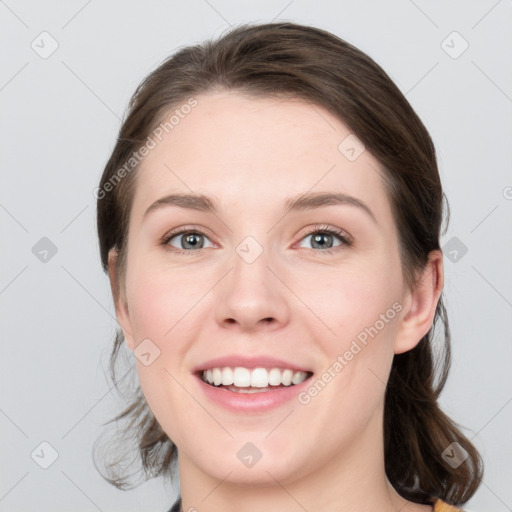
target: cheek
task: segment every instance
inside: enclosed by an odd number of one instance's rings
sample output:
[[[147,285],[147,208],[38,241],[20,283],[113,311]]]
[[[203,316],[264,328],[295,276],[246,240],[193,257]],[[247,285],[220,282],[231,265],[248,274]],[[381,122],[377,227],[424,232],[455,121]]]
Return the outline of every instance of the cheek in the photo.
[[[394,353],[393,346],[397,331],[399,314],[402,309],[400,292],[402,283],[400,266],[390,258],[376,258],[371,261],[328,269],[324,275],[317,270],[314,278],[305,276],[299,292],[315,315],[307,315],[309,328],[314,332],[316,342],[324,358],[324,371],[319,375],[316,389],[310,389],[312,400],[318,393],[319,401],[325,401],[320,409],[326,411],[350,411],[354,422],[364,422],[373,411],[383,395]],[[304,402],[308,402],[308,396],[304,396]]]
[[[385,320],[396,317],[395,312],[392,308],[393,304],[400,299],[402,280],[399,264],[390,258],[380,257],[366,260],[355,261],[356,257],[335,267],[333,266],[319,267],[309,272],[304,272],[295,278],[294,290],[312,312],[306,316],[316,322],[316,331],[321,335],[318,339],[327,341],[329,347],[333,347],[337,339],[341,344],[353,338],[362,331],[378,322],[378,327],[382,327],[379,318],[391,309]]]
[[[139,272],[134,269],[132,280],[128,283],[129,289],[128,302],[130,309],[130,318],[135,335],[140,339],[146,337],[164,342],[170,338],[194,317],[194,306],[208,290],[204,280],[195,278],[187,272],[172,270],[161,270],[157,268],[149,269]]]
[[[198,301],[208,290],[204,280],[190,279],[190,273],[168,269],[164,271],[153,266],[142,272],[137,272],[134,266],[129,289],[129,298],[130,316],[136,347],[143,340],[149,339],[154,344],[159,355],[150,365],[146,365],[137,360],[137,369],[139,380],[146,402],[166,433],[179,445],[184,435],[180,426],[186,421],[187,411],[194,411],[198,405],[185,390],[187,375],[183,373],[188,349],[197,337],[202,324],[198,316],[208,302],[207,297],[198,303]],[[181,422],[175,421],[178,416]]]

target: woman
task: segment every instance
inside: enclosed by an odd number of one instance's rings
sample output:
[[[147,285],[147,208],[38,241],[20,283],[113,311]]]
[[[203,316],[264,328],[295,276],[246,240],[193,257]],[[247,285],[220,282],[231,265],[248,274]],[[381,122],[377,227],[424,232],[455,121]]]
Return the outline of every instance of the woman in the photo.
[[[179,471],[180,497],[171,510],[308,510],[407,511],[456,510],[474,494],[482,478],[481,457],[456,424],[440,410],[437,400],[446,380],[450,359],[449,331],[442,299],[443,264],[439,241],[443,212],[443,197],[434,147],[428,132],[397,87],[372,59],[346,42],[322,30],[289,22],[239,26],[215,41],[179,50],[146,78],[137,90],[98,188],[98,231],[103,269],[109,273],[119,326],[111,358],[112,377],[122,342],[135,354],[140,386],[128,407],[115,420],[130,420],[126,430],[136,435],[143,468],[148,478]],[[435,326],[444,325],[444,353],[434,355],[431,344]],[[106,479],[122,489],[128,485],[124,473],[111,463]]]

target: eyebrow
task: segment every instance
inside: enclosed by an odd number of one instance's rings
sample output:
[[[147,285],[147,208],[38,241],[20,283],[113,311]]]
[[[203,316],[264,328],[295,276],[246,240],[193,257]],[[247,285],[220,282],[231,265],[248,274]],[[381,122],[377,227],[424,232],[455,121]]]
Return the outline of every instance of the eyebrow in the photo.
[[[377,223],[376,217],[371,210],[364,202],[357,198],[343,193],[307,192],[290,198],[285,201],[285,214],[292,212],[305,211],[333,205],[347,205],[359,208],[371,217],[374,222]],[[168,195],[157,200],[148,207],[144,214],[144,218],[151,212],[169,206],[173,206],[200,211],[215,213],[219,211],[219,206],[215,199],[202,194],[177,193]]]

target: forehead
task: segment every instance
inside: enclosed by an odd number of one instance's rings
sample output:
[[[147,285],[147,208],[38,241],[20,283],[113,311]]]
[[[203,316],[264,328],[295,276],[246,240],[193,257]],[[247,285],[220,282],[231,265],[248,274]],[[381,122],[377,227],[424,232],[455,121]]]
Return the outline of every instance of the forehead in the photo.
[[[323,107],[299,99],[267,98],[255,98],[236,92],[222,92],[196,96],[197,105],[170,127],[158,138],[153,136],[155,146],[144,159],[138,171],[132,214],[140,218],[150,204],[163,196],[174,192],[201,193],[219,198],[220,206],[239,204],[257,207],[281,207],[284,199],[308,191],[337,191],[352,195],[372,204],[372,209],[382,216],[389,212],[382,181],[381,164],[367,151],[362,151],[350,130],[343,122]],[[347,145],[355,148],[357,158],[351,153],[346,153]],[[171,112],[163,120],[170,118]]]

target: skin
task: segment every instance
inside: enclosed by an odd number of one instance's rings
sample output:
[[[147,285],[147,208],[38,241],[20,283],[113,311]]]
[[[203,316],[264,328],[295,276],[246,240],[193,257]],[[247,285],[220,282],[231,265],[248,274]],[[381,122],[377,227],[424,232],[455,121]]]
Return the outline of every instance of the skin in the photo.
[[[442,253],[434,251],[413,290],[405,284],[400,263],[397,230],[384,187],[382,167],[367,149],[352,163],[337,148],[351,131],[327,110],[296,99],[254,98],[239,93],[222,91],[197,96],[198,104],[145,159],[140,167],[130,219],[126,273],[120,284],[115,279],[117,253],[111,250],[109,268],[117,315],[130,351],[148,337],[161,353],[148,367],[136,359],[140,382],[148,404],[161,426],[177,446],[183,510],[250,512],[255,510],[278,511],[425,511],[433,508],[408,502],[398,495],[385,476],[382,427],[385,386],[394,354],[411,350],[430,329],[443,285]],[[403,309],[306,405],[294,400],[268,413],[243,415],[226,410],[206,399],[191,371],[196,365],[222,355],[235,354],[272,355],[312,369],[316,379],[346,351],[359,333],[373,324],[398,300]],[[284,215],[284,199],[305,192],[344,192],[368,204],[376,220],[359,208],[351,205],[335,205]],[[216,214],[169,206],[154,211],[144,218],[144,212],[157,199],[175,192],[202,194],[215,197],[221,209]],[[330,254],[314,243],[307,230],[325,224],[342,229],[353,238],[353,245]],[[164,248],[159,240],[173,228],[192,225],[206,232],[203,248],[192,251],[179,234]],[[263,253],[249,265],[235,250],[249,234],[262,246]],[[235,455],[246,442],[254,443],[263,456],[252,468],[246,468]],[[173,249],[189,250],[191,254],[177,254]],[[334,236],[332,245],[343,244]]]

